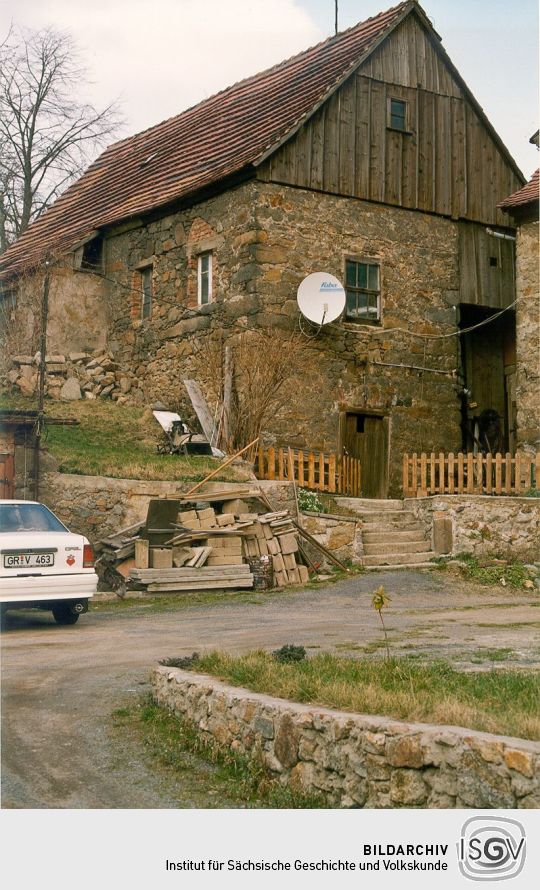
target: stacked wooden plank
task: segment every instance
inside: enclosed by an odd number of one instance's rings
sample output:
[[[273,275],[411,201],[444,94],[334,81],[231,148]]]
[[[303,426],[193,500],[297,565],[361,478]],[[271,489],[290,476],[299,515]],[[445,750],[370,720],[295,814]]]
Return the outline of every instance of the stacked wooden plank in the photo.
[[[138,585],[146,587],[147,593],[172,593],[176,592],[231,588],[238,589],[253,587],[253,577],[247,564],[231,566],[206,566],[199,568],[190,568],[186,567],[169,569],[132,569],[131,576]]]
[[[245,553],[248,558],[255,558],[268,555],[272,558],[275,586],[282,587],[293,584],[306,583],[309,579],[308,568],[299,561],[299,548],[296,529],[289,517],[288,511],[280,511],[256,515],[251,528],[246,530],[244,539]]]
[[[213,491],[198,492],[191,500],[180,500],[176,522],[171,518],[171,536],[155,545],[141,539],[135,545],[135,567],[129,575],[136,587],[145,587],[150,593],[208,589],[253,587],[255,575],[259,586],[259,578],[266,573],[267,587],[272,586],[272,575],[276,586],[304,583],[309,580],[307,567],[302,564],[297,538],[297,530],[286,510],[275,512],[255,512],[253,505],[260,504],[260,492],[249,485],[240,485],[221,489],[218,485]],[[148,528],[149,535],[164,530]]]

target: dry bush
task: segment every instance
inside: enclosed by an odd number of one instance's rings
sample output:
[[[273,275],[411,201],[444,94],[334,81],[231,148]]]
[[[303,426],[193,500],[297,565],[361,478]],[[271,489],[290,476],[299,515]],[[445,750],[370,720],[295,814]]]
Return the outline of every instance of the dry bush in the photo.
[[[220,442],[226,451],[238,450],[261,435],[269,421],[277,415],[286,414],[293,401],[298,399],[298,394],[308,378],[311,386],[316,385],[318,366],[316,354],[301,335],[250,330],[235,335],[226,342],[222,336],[208,338],[197,355],[194,371],[205,391],[211,408],[220,422]],[[223,429],[223,415],[225,372],[225,347],[230,347],[232,364],[232,387],[228,435]]]

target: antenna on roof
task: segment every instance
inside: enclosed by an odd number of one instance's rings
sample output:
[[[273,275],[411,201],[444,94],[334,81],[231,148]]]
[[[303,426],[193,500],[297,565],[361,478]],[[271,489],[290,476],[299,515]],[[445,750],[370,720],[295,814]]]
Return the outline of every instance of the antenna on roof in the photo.
[[[338,30],[338,0],[335,0],[335,33],[337,36]]]

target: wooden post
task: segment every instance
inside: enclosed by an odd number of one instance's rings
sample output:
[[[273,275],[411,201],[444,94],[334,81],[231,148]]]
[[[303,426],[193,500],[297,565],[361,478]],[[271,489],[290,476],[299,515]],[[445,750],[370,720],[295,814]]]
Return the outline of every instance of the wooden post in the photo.
[[[289,446],[288,451],[288,480],[291,482],[295,482],[295,477],[294,458],[293,451]]]
[[[511,454],[507,452],[505,458],[505,491],[508,495],[512,493],[512,459]]]
[[[233,385],[233,358],[231,346],[225,346],[224,353],[224,370],[223,399],[222,439],[226,451],[230,448],[231,438],[232,397]]]
[[[304,476],[304,455],[302,450],[298,450],[298,483],[299,487],[303,488],[305,483]]]
[[[430,483],[427,488],[428,494],[433,494],[437,491],[435,482],[436,464],[436,460],[435,453],[432,452],[430,455]]]
[[[323,452],[319,452],[319,487],[321,491],[326,491],[325,478],[325,456]]]
[[[418,485],[418,469],[417,454],[413,452],[412,457],[412,490],[414,493],[414,497],[417,497]]]
[[[336,491],[336,455],[331,453],[328,457],[328,490],[332,493]]]
[[[495,494],[502,494],[502,457],[500,453],[497,453],[495,457]]]
[[[457,493],[461,495],[464,491],[464,454],[460,452],[457,457],[458,457],[458,462],[457,485]]]
[[[270,481],[275,479],[275,451],[274,447],[270,446],[267,451],[268,459],[268,475],[267,477]]]
[[[466,456],[467,468],[467,493],[474,493],[474,457],[473,453],[469,452]]]
[[[447,490],[448,494],[455,494],[455,483],[454,472],[455,468],[454,459],[454,455],[452,452],[448,454],[448,481]]]
[[[492,493],[493,482],[492,473],[493,475],[492,460],[492,454],[487,452],[486,457],[485,465],[486,477],[486,484],[485,486],[487,495]]]
[[[284,453],[283,448],[280,447],[278,451],[278,477],[281,481],[285,479],[284,457]]]
[[[308,457],[308,488],[315,489],[315,457],[313,452],[309,452]]]

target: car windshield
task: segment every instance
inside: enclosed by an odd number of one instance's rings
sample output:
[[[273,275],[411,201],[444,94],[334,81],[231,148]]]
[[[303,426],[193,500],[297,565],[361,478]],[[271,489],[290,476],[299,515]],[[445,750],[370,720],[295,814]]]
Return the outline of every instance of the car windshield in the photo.
[[[47,532],[63,532],[67,531],[66,527],[43,505],[32,503],[25,504],[17,503],[15,504],[0,504],[0,532],[36,531]]]

